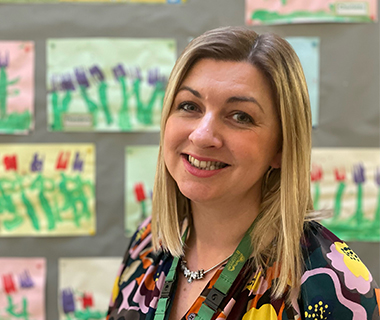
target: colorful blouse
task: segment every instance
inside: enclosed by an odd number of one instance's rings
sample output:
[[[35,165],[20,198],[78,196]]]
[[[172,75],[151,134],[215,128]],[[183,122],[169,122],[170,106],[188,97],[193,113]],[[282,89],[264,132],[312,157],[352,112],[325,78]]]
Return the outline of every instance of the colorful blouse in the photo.
[[[247,265],[243,268],[213,319],[244,320],[353,320],[380,320],[380,291],[367,268],[350,248],[333,234],[317,222],[306,222],[304,230],[304,238],[301,242],[305,263],[305,270],[301,279],[301,296],[290,304],[285,302],[285,296],[278,298],[271,297],[272,287],[276,280],[274,265],[263,272],[247,271]],[[115,282],[108,313],[107,320],[144,320],[153,319],[161,290],[173,259],[171,255],[163,252],[157,253],[153,252],[151,241],[151,230],[150,219],[147,219],[140,227],[132,238]],[[202,303],[223,269],[223,264],[185,315],[181,320],[190,320],[194,319]]]

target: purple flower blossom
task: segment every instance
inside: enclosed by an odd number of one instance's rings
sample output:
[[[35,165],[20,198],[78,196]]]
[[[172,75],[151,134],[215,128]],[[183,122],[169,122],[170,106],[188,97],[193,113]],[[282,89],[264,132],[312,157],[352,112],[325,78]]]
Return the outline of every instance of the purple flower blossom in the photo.
[[[75,312],[75,306],[74,295],[71,289],[69,288],[65,289],[63,289],[61,294],[63,311],[66,314],[71,312]]]
[[[375,180],[376,184],[380,187],[380,167],[377,167],[376,169],[375,176]]]
[[[357,163],[359,164],[354,165],[353,170],[353,174],[354,182],[357,184],[361,184],[365,182],[365,176],[364,167],[361,163]]]
[[[127,74],[122,64],[119,64],[117,65],[113,68],[112,69],[114,76],[115,80],[117,80],[122,77],[126,77],[127,75]]]
[[[8,67],[9,63],[9,52],[6,52],[6,53],[3,59],[1,58],[1,54],[0,57],[0,67]]]
[[[95,65],[93,66],[89,69],[91,75],[96,79],[101,82],[104,81],[104,74],[99,67],[100,66]]]
[[[167,79],[164,75],[160,75],[160,72],[158,68],[156,68],[148,70],[148,84],[154,86],[158,83],[162,84],[162,86],[165,86],[167,81]]]
[[[38,153],[35,153],[33,157],[33,160],[31,164],[31,171],[34,172],[38,172],[42,171],[43,163],[43,159],[38,159]]]
[[[73,170],[76,171],[83,171],[83,160],[80,159],[80,155],[79,152],[76,152],[75,158],[73,166]]]
[[[142,79],[141,69],[138,67],[134,67],[136,68],[131,68],[130,70],[130,74],[132,78],[132,79],[137,80],[137,79],[141,81]]]
[[[63,90],[70,91],[74,91],[75,89],[72,79],[70,74],[65,74],[61,76],[61,87]]]
[[[54,92],[59,90],[60,85],[59,80],[57,76],[58,75],[53,75],[50,79],[50,84],[51,88],[50,92]]]
[[[80,68],[76,68],[74,72],[75,72],[76,79],[79,85],[83,87],[88,88],[89,86],[89,82],[85,73],[84,69]]]
[[[25,270],[22,274],[19,275],[19,280],[21,289],[22,288],[30,288],[34,287],[34,283],[30,275],[29,271]]]

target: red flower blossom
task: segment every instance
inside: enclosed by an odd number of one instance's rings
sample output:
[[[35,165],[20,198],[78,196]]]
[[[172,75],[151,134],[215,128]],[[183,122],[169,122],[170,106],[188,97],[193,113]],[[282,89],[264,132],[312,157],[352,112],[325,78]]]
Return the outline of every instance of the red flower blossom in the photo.
[[[339,170],[336,168],[335,167],[334,172],[336,181],[345,181],[346,175],[345,170],[343,169]]]
[[[147,198],[146,197],[143,184],[141,183],[137,183],[134,188],[136,199],[139,202],[143,201]]]
[[[312,167],[311,176],[311,181],[316,182],[320,181],[322,179],[323,175],[322,167],[317,165],[313,165]]]

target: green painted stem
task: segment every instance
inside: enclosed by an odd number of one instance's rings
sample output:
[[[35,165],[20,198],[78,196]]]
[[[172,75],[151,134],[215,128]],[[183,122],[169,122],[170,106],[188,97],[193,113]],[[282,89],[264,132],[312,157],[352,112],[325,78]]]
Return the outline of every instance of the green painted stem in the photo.
[[[357,205],[355,215],[356,222],[359,226],[362,224],[363,220],[363,193],[362,184],[360,183],[358,183],[357,196]]]
[[[80,86],[80,91],[81,95],[85,102],[87,106],[89,112],[92,114],[93,126],[96,127],[97,123],[97,117],[98,107],[88,96],[86,89],[86,87],[82,86]]]
[[[35,230],[39,231],[40,229],[38,218],[32,204],[29,200],[25,193],[24,188],[22,184],[22,179],[20,176],[16,176],[16,180],[18,181],[20,187],[21,193],[21,198],[23,203],[25,207],[30,220],[31,220],[32,226],[33,226]]]
[[[8,81],[8,75],[7,77],[6,67],[0,67],[0,119],[4,119],[6,117],[7,111],[8,88],[8,87],[17,83],[17,82],[21,79],[17,78],[11,81]],[[16,96],[18,93],[18,91],[16,91]]]
[[[7,297],[8,305],[5,310],[11,315],[15,316],[17,315],[15,311],[15,305],[13,304],[13,300],[11,296],[8,293]]]
[[[3,205],[0,208],[0,213],[5,212],[15,213],[16,211],[16,207],[13,202],[11,196],[7,194],[2,185],[3,182],[7,182],[9,180],[1,179],[0,180],[0,195],[2,199],[0,203]],[[13,188],[12,191],[14,191]]]
[[[48,229],[51,230],[55,229],[56,225],[55,224],[55,219],[53,211],[44,193],[47,191],[53,191],[54,189],[54,184],[52,184],[52,188],[49,188],[51,189],[45,187],[45,181],[48,182],[50,181],[44,179],[44,178],[40,173],[33,182],[31,186],[32,189],[37,188],[39,189],[39,198],[41,206],[42,207],[47,219],[48,223]]]
[[[128,103],[130,95],[127,92],[127,87],[125,79],[123,77],[119,77],[118,80],[120,84],[121,88],[122,96],[122,103],[121,108],[119,112],[119,126],[121,130],[123,130],[127,131],[131,128],[131,124],[128,112]]]
[[[134,93],[137,105],[137,118],[140,123],[144,123],[144,106],[141,100],[140,95],[140,87],[141,81],[140,79],[136,79],[133,83],[133,93]]]
[[[142,217],[143,220],[147,217],[146,212],[146,207],[145,200],[143,200],[139,203],[141,203]]]
[[[107,86],[106,82],[102,81],[101,81],[99,85],[98,90],[99,97],[103,111],[105,115],[107,124],[110,125],[113,121],[112,117],[109,110],[107,95]]]
[[[76,184],[76,192],[77,196],[75,199],[75,204],[78,200],[82,205],[82,214],[80,215],[84,215],[86,218],[90,218],[91,217],[91,213],[90,212],[87,204],[88,200],[84,192],[85,188],[85,185],[82,180],[80,176],[79,175],[75,178]]]
[[[62,100],[62,104],[60,107],[59,102],[58,92],[54,91],[51,94],[51,100],[53,111],[53,122],[52,129],[56,131],[63,131],[62,114],[67,112],[72,98],[71,92],[70,90],[66,90],[64,96]]]
[[[152,113],[154,104],[157,98],[159,91],[157,84],[156,84],[155,88],[148,103],[147,107],[144,112],[144,123],[147,124],[152,124],[153,120],[152,118],[153,114]]]
[[[313,205],[315,210],[318,210],[319,208],[320,189],[320,187],[319,182],[315,182],[314,185],[315,185],[315,189]]]
[[[70,179],[66,177],[65,173],[61,173],[61,177],[62,179],[60,183],[59,184],[59,188],[65,199],[64,205],[62,209],[62,210],[66,210],[71,208],[73,211],[73,216],[75,225],[78,227],[80,226],[80,217],[78,213],[75,201],[75,197],[73,195],[73,191],[67,189],[67,183],[68,185]]]
[[[61,131],[62,129],[61,114],[60,109],[58,105],[59,104],[58,95],[56,91],[53,91],[51,94],[51,99],[53,115],[53,120],[52,129],[54,130]]]
[[[7,90],[7,74],[5,68],[6,67],[1,67],[0,70],[0,119],[4,119],[6,115],[7,95],[8,95]]]
[[[9,295],[7,295],[8,305],[5,310],[9,313],[9,314],[17,319],[29,320],[28,313],[27,308],[28,310],[28,305],[27,301],[25,297],[22,298],[22,311],[18,313],[16,311],[16,306],[13,302],[12,297]]]
[[[42,207],[45,213],[48,223],[48,230],[54,230],[56,226],[55,221],[54,215],[49,203],[46,197],[45,196],[43,191],[40,191],[39,195],[39,199]]]
[[[85,320],[105,319],[106,314],[98,311],[90,311],[88,308],[82,311],[75,311],[75,317],[76,319]]]
[[[345,183],[341,181],[340,183],[339,181],[338,189],[335,198],[334,210],[334,214],[333,218],[334,220],[339,218],[341,212],[341,208],[342,198],[345,187]]]
[[[67,90],[65,93],[65,94],[62,101],[62,108],[61,112],[67,112],[68,108],[72,98],[71,91]]]

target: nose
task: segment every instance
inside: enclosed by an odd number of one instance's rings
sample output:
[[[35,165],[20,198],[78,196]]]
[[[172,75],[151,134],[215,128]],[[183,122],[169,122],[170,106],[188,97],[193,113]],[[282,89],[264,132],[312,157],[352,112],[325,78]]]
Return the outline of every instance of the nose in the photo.
[[[217,116],[211,113],[207,113],[196,122],[194,127],[192,131],[189,136],[189,140],[195,145],[200,148],[220,148],[223,144],[222,133],[221,131],[222,129],[217,117]]]

